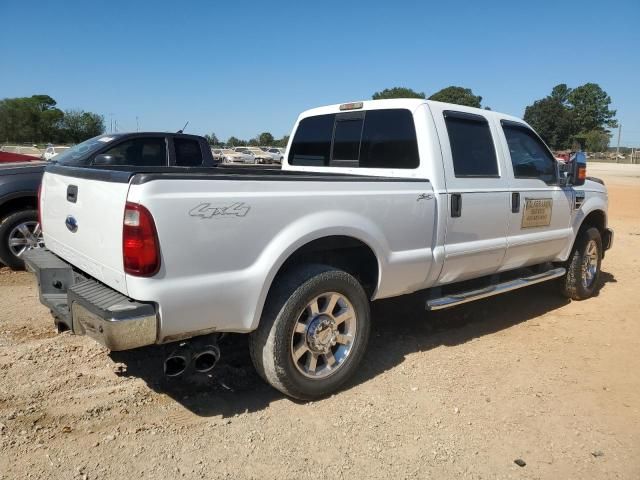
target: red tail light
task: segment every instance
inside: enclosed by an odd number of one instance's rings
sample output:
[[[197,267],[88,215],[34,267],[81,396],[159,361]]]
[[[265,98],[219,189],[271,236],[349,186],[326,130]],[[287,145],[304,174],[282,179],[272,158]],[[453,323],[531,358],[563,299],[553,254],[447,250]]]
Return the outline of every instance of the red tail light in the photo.
[[[37,204],[36,209],[37,207],[38,222],[40,226],[40,230],[42,231],[42,214],[41,197],[42,183],[40,183],[38,187],[37,198]]]
[[[123,257],[124,269],[127,274],[144,277],[149,277],[155,275],[158,271],[160,267],[160,258],[159,245],[155,226],[153,218],[150,212],[142,205],[126,202],[123,224]]]

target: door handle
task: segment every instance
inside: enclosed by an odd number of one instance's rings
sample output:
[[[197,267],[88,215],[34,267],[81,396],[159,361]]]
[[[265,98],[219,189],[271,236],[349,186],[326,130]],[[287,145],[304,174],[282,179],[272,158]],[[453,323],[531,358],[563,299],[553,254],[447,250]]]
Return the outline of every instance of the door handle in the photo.
[[[462,201],[461,194],[459,193],[455,193],[451,194],[451,217],[461,217],[462,205]]]
[[[511,209],[512,213],[518,213],[520,210],[520,194],[517,192],[512,192],[511,205]]]

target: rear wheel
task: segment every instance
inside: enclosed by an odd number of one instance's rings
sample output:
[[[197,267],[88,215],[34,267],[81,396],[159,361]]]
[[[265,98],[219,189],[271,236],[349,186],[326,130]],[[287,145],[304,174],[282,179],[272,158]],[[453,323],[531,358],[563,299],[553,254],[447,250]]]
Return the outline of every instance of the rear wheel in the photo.
[[[362,287],[354,277],[343,271],[325,265],[311,265],[294,270],[280,278],[268,298],[259,327],[250,337],[251,356],[257,371],[271,385],[285,394],[298,399],[307,400],[325,396],[335,391],[355,373],[365,352],[370,330],[370,315],[368,298]]]
[[[14,270],[19,270],[24,269],[24,262],[21,257],[28,249],[44,247],[44,243],[40,227],[36,210],[22,210],[9,215],[0,224],[0,261]]]
[[[602,254],[602,242],[600,233],[597,228],[591,227],[580,232],[570,257],[567,264],[567,274],[562,280],[562,293],[569,298],[576,300],[580,300],[588,298],[595,294],[599,286],[598,282],[600,273]]]

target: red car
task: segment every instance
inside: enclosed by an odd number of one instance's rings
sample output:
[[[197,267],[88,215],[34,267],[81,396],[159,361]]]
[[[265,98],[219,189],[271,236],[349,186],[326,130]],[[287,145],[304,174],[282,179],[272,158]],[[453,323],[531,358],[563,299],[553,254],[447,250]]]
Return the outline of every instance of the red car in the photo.
[[[7,152],[0,151],[0,163],[5,163],[26,162],[39,161],[39,159],[29,155]]]

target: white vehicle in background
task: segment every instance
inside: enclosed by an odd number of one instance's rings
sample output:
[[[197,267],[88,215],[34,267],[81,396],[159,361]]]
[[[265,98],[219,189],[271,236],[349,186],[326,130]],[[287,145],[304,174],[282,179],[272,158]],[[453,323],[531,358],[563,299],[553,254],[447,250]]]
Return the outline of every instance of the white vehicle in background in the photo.
[[[278,148],[268,148],[267,153],[271,155],[274,160],[275,161],[280,164],[281,164],[284,158],[284,152],[282,149]]]
[[[237,147],[235,151],[240,151],[252,156],[254,164],[261,164],[270,163],[271,159],[271,156],[258,147]]]
[[[223,163],[230,163],[253,164],[254,162],[254,157],[251,155],[245,152],[233,149],[222,149]]]
[[[43,160],[49,161],[57,155],[69,149],[71,147],[65,146],[48,146],[42,155]]]
[[[21,146],[9,145],[5,145],[0,147],[0,151],[10,153],[20,154],[29,156],[37,158],[42,158],[42,151],[36,147],[32,146]]]
[[[394,99],[333,105],[309,110],[298,116],[281,169],[149,168],[129,164],[106,169],[63,159],[45,168],[39,201],[46,248],[24,252],[25,264],[37,275],[41,301],[52,311],[57,323],[77,334],[87,334],[112,350],[125,350],[153,344],[172,344],[164,364],[166,375],[211,371],[220,355],[215,343],[222,332],[248,333],[251,358],[260,376],[283,393],[299,399],[315,399],[333,393],[360,369],[372,325],[369,301],[413,293],[420,294],[426,311],[439,310],[555,279],[559,292],[574,300],[587,299],[598,292],[601,261],[613,242],[613,232],[607,225],[608,196],[606,186],[586,178],[586,165],[578,155],[563,170],[534,130],[518,118],[496,112],[420,99]],[[545,291],[531,290],[531,302]]]

